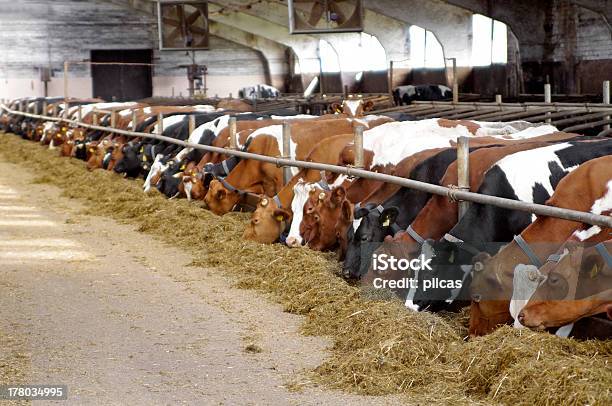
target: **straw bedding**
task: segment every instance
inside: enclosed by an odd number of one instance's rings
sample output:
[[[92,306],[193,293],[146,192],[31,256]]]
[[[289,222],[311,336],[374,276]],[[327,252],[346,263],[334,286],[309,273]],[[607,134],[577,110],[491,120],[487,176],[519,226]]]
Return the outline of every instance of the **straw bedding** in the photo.
[[[309,374],[313,381],[350,392],[373,395],[404,393],[428,403],[461,404],[485,403],[545,405],[557,403],[603,405],[612,403],[612,340],[579,342],[572,339],[562,339],[549,334],[503,327],[486,337],[465,341],[468,312],[438,315],[408,312],[400,302],[349,285],[336,275],[340,266],[332,255],[274,245],[260,245],[240,238],[249,216],[239,212],[219,217],[186,200],[168,200],[158,193],[143,194],[140,181],[127,180],[106,171],[87,172],[82,161],[57,157],[57,153],[13,136],[1,134],[0,151],[5,160],[25,164],[39,174],[37,182],[53,184],[62,188],[66,196],[85,201],[88,213],[112,217],[119,221],[136,225],[140,231],[153,234],[166,242],[179,246],[193,254],[193,264],[217,268],[232,275],[239,287],[260,290],[283,305],[287,312],[305,315],[304,334],[331,336],[334,343],[326,361]]]

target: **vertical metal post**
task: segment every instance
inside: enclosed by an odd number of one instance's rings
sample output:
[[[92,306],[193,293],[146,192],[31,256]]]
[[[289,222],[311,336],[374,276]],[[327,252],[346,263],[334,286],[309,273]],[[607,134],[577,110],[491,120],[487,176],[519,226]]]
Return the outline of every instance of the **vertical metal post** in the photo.
[[[195,131],[196,125],[195,114],[194,116],[193,114],[189,116],[188,128],[189,136]]]
[[[230,117],[229,120],[228,124],[229,130],[229,145],[230,149],[237,149],[237,126],[236,117]]]
[[[348,97],[348,85],[344,85],[344,99],[347,99]]]
[[[34,101],[34,109],[33,113],[37,115],[39,114],[39,103],[38,101]]]
[[[83,118],[82,111],[82,105],[78,105],[77,110],[77,120],[80,124],[81,123]]]
[[[42,105],[43,115],[47,115],[48,113],[48,104],[46,100],[44,100]]]
[[[69,62],[65,60],[64,65],[64,73],[63,77],[64,89],[64,101],[66,107],[67,105],[69,96],[68,95],[68,76]]]
[[[501,104],[502,102],[502,95],[500,94],[496,94],[495,97],[495,101],[497,104]]]
[[[354,163],[354,167],[360,169],[364,168],[364,157],[363,142],[363,138],[364,126],[358,126],[354,128],[354,157],[355,155]]]
[[[290,149],[291,143],[291,125],[289,122],[285,121],[282,128],[282,154],[283,158],[287,159],[291,159],[291,153]],[[286,185],[290,180],[292,176],[291,167],[287,166],[283,166],[283,185]]]
[[[53,105],[53,110],[52,115],[53,117],[57,117],[58,115],[58,109],[59,103],[57,102],[56,101]]]
[[[459,90],[458,86],[457,69],[457,59],[455,58],[448,58],[452,61],[453,79],[452,85],[453,99],[453,103],[455,104],[459,102]]]
[[[110,124],[111,128],[116,128],[117,122],[117,112],[116,110],[112,110],[111,113],[111,120]]]
[[[469,191],[470,187],[469,170],[469,138],[463,136],[458,138],[457,153],[458,188],[461,190]],[[469,201],[458,201],[458,217],[460,220],[465,213],[466,213],[469,208]]]
[[[131,130],[134,131],[136,130],[137,117],[137,113],[135,108],[133,111],[132,109],[132,123]]]
[[[552,102],[551,85],[548,83],[547,82],[544,86],[544,96],[545,100],[544,101],[549,104]],[[550,123],[552,119],[548,118],[546,119],[546,123]],[[549,115],[551,113],[546,113],[546,115]]]
[[[161,113],[159,113],[157,119],[157,134],[160,135],[163,133],[163,114]]]
[[[390,100],[392,101],[394,100],[393,95],[393,91],[394,71],[394,61],[390,61],[389,64],[388,84],[388,89]]]
[[[606,104],[610,104],[610,82],[611,81],[607,80],[603,82],[603,103]],[[603,129],[605,130],[609,130],[610,128],[610,124],[606,124]],[[605,115],[604,120],[609,120],[611,116],[606,116]]]
[[[97,109],[94,108],[92,111],[92,123],[94,126],[98,126],[99,124],[99,120],[98,113]]]

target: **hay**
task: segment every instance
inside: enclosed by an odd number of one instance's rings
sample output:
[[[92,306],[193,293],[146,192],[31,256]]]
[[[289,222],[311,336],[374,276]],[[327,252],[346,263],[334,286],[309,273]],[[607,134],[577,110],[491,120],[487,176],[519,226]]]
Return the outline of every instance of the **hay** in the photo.
[[[610,404],[612,340],[579,342],[542,333],[503,327],[486,337],[465,341],[468,313],[438,315],[408,312],[399,301],[361,291],[336,276],[339,265],[332,256],[303,249],[288,249],[279,245],[262,245],[241,239],[248,216],[239,212],[218,217],[195,204],[180,200],[169,201],[158,193],[142,194],[141,181],[126,180],[106,171],[88,172],[81,161],[57,157],[56,153],[11,136],[0,134],[0,151],[5,159],[17,163],[26,162],[39,176],[36,180],[61,187],[66,196],[85,201],[88,213],[112,217],[118,221],[136,225],[140,231],[152,234],[164,241],[181,247],[193,255],[193,265],[217,268],[230,274],[239,287],[259,290],[283,305],[286,311],[307,316],[302,329],[305,334],[330,336],[334,343],[328,359],[308,376],[313,382],[361,394],[375,395],[407,393],[411,399],[446,404],[498,403],[539,405],[561,403]]]

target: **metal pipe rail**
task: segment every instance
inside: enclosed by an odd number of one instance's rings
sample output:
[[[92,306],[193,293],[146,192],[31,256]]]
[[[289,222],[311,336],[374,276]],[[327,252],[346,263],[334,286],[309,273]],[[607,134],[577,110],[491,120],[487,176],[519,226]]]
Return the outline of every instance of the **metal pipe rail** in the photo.
[[[290,166],[307,169],[322,170],[352,177],[356,177],[389,183],[437,195],[446,196],[456,200],[484,204],[488,204],[507,209],[533,213],[537,215],[554,217],[578,222],[607,227],[612,227],[612,216],[606,216],[562,208],[525,202],[450,188],[386,174],[348,167],[260,155],[242,151],[185,142],[161,135],[129,131],[88,124],[60,117],[51,117],[11,110],[4,105],[0,105],[0,109],[4,110],[11,114],[21,115],[33,118],[51,121],[66,122],[72,125],[90,129],[120,134],[128,136],[154,139],[190,148],[236,156],[246,159],[251,159],[276,165],[277,167]]]

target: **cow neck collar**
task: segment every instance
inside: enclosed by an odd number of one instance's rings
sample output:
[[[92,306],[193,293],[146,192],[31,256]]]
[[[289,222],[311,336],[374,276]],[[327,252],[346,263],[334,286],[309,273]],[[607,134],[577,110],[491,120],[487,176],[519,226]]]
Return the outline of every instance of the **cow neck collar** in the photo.
[[[213,175],[215,178],[217,180],[228,190],[231,192],[235,192],[242,196],[249,192],[239,189],[233,186],[226,181],[225,178],[218,176]]]
[[[607,263],[608,267],[612,268],[612,256],[607,249],[603,242],[599,242],[595,247],[595,248],[600,255],[605,261]]]
[[[273,198],[272,198],[275,203],[277,204],[278,208],[283,208],[282,204],[278,195],[277,193]]]
[[[327,191],[331,191],[331,189],[326,179],[325,175],[325,171],[320,171],[320,174],[321,178],[319,182],[317,182],[317,186],[318,184],[323,190]]]
[[[520,234],[515,236],[514,235],[514,240],[519,247],[523,252],[529,259],[534,266],[541,268],[543,264],[539,257],[535,253],[531,247]],[[556,257],[553,257],[551,260],[555,261]]]
[[[425,241],[425,240],[417,231],[413,229],[411,225],[409,225],[406,229],[405,231],[407,232],[409,236],[413,238],[418,244],[423,245]]]
[[[478,255],[481,251],[477,249],[477,248],[461,239],[458,238],[454,236],[449,233],[446,233],[443,238],[445,240],[449,242],[457,244],[457,246],[465,251],[474,255]]]

